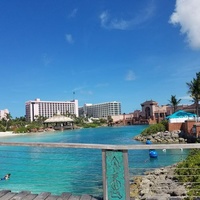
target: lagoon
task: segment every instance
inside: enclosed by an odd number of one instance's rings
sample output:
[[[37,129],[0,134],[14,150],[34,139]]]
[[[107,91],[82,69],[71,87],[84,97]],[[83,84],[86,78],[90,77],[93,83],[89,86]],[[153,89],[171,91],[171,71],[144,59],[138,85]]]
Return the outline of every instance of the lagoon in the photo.
[[[11,178],[7,181],[0,181],[0,189],[9,189],[15,192],[23,190],[28,190],[34,193],[38,193],[46,191],[55,194],[60,194],[63,192],[71,192],[75,194],[80,194],[87,193],[102,196],[102,181],[101,154],[100,150],[85,149],[87,150],[79,149],[49,148],[33,147],[2,147],[0,149],[0,169],[1,177],[8,173],[11,173]],[[28,142],[73,143],[100,144],[115,144],[124,145],[126,144],[131,145],[141,144],[141,142],[134,140],[133,137],[141,133],[147,126],[145,125],[138,125],[134,126],[114,127],[105,127],[84,129],[80,129],[56,132],[27,134],[9,137],[1,137],[1,142]],[[133,150],[129,152],[129,162],[130,174],[131,176],[141,174],[147,169],[167,166],[175,163],[185,158],[186,152],[178,150],[168,150],[165,152],[161,150],[158,150],[158,159],[149,159],[148,150]]]

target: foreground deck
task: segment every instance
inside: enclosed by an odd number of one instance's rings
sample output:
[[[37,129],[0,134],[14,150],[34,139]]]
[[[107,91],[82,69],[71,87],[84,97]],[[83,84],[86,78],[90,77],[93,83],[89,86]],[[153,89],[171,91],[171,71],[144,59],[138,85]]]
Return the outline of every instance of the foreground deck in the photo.
[[[89,195],[75,196],[70,193],[63,193],[60,195],[53,195],[49,192],[43,192],[39,194],[33,194],[29,191],[22,191],[18,193],[12,192],[9,190],[1,190],[0,193],[0,200],[22,200],[20,199],[27,200],[101,200],[101,198],[96,198]]]

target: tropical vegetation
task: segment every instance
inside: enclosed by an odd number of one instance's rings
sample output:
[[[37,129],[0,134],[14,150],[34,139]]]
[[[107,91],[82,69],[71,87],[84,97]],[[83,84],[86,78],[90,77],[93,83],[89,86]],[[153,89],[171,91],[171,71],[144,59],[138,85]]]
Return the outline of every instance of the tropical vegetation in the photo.
[[[199,116],[199,109],[200,93],[200,72],[199,72],[197,73],[196,74],[196,78],[193,78],[192,81],[186,83],[188,87],[188,95],[189,93],[191,97],[193,102],[194,102],[195,106],[195,108],[197,116]]]
[[[21,118],[16,117],[14,120],[11,115],[12,114],[7,114],[7,116],[6,117],[1,119],[0,122],[0,132],[11,131],[15,132],[16,133],[22,133],[37,132],[44,129],[44,122],[47,118],[40,116],[36,116],[36,120],[32,122],[30,122],[26,121],[25,117],[19,117]],[[73,118],[75,126],[78,127],[89,128],[93,128],[107,124],[107,120],[105,119],[92,119],[92,120],[87,117],[77,117],[73,115],[69,115],[69,113],[68,112],[67,116]]]
[[[165,120],[161,121],[160,123],[154,124],[153,124],[149,126],[145,129],[143,130],[141,134],[142,136],[146,136],[151,135],[158,132],[162,132],[167,130],[167,121]]]
[[[187,198],[189,199],[193,199],[194,196],[200,196],[200,156],[200,149],[194,149],[190,151],[188,157],[183,161],[178,164],[175,171],[176,177],[176,179],[180,182],[181,182],[187,187],[188,191],[188,196],[192,198]]]
[[[173,112],[176,112],[178,104],[181,102],[181,99],[177,99],[176,96],[177,95],[171,95],[171,99],[169,101],[170,105],[173,107]]]
[[[94,128],[105,125],[106,123],[107,125],[107,120],[102,118],[98,119],[96,119],[85,117],[75,117],[74,120],[75,125],[79,127],[88,128]]]

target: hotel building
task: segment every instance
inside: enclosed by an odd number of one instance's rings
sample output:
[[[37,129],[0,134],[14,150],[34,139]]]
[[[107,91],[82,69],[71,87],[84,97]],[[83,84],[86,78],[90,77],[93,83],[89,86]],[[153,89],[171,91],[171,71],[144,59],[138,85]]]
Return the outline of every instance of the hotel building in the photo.
[[[84,104],[84,106],[83,107],[79,107],[79,116],[84,116],[98,118],[108,118],[106,117],[111,116],[120,115],[121,113],[121,103],[115,101],[113,102],[109,102],[97,104]]]
[[[9,114],[9,113],[8,109],[3,109],[5,110],[0,110],[0,120],[4,119],[2,118],[6,119],[8,114]]]
[[[41,101],[40,99],[36,99],[34,100],[28,101],[25,103],[26,115],[26,120],[29,121],[33,121],[39,116],[49,118],[53,116],[59,112],[61,115],[65,115],[68,113],[76,115],[78,118],[78,100],[66,101]]]

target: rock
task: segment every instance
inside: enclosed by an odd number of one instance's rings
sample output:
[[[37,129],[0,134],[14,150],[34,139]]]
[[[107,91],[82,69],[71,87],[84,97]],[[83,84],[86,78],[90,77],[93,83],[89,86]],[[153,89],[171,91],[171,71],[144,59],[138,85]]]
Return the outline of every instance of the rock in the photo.
[[[179,142],[182,143],[186,142],[185,141],[185,139],[183,138],[179,138]]]
[[[156,169],[154,172],[155,175],[157,175],[161,174],[161,169]]]
[[[186,190],[185,186],[177,182],[173,175],[174,175],[174,170],[176,165],[171,165],[173,166],[162,168],[156,169],[152,171],[145,172],[145,176],[140,177],[138,181],[136,176],[134,182],[137,183],[137,189],[134,191],[137,191],[137,195],[136,193],[135,196],[130,196],[135,198],[135,200],[139,200],[143,199],[145,200],[149,199],[153,200],[167,200],[171,197],[182,196],[180,197],[186,196],[187,191]]]
[[[146,200],[168,200],[170,196],[169,194],[161,193],[161,194],[150,197],[148,198],[147,196]]]
[[[144,188],[146,187],[144,187],[140,192],[139,194],[142,196],[143,196],[147,194],[149,195],[150,189],[149,191],[149,187]]]
[[[183,136],[182,132],[180,130],[176,130],[171,132],[167,131],[163,132],[158,132],[154,134],[146,136],[139,135],[134,137],[135,140],[139,141],[146,142],[147,139],[152,141],[152,143],[168,143],[166,144],[171,143],[184,143],[188,141],[184,139]]]
[[[175,196],[185,196],[187,192],[186,191],[185,187],[180,185],[179,186],[171,188],[170,193],[170,195]]]
[[[179,134],[177,133],[173,133],[172,136],[174,138],[179,138]]]

